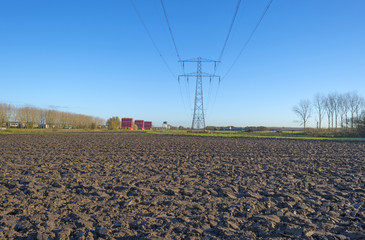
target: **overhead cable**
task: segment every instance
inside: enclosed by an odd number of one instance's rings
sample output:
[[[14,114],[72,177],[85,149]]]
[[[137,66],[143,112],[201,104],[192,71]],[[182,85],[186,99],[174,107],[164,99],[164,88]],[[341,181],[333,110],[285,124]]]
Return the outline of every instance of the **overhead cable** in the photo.
[[[236,63],[243,52],[246,48],[252,38],[262,21],[270,7],[273,1],[274,0],[270,0],[262,14],[255,26],[253,30],[244,44],[242,48],[232,64],[224,76],[223,79],[229,74],[233,67]]]
[[[219,57],[218,61],[221,61],[222,57],[228,41],[234,24],[236,18],[241,2],[241,0],[238,0],[237,4],[236,9],[233,16],[232,21],[229,28],[224,44],[220,54]]]
[[[182,69],[185,76],[184,64],[181,60],[181,59],[177,46],[172,30],[172,29],[167,13],[164,2],[163,0],[160,0],[162,9],[163,9],[164,14],[165,18],[169,31],[171,39],[173,43],[178,60],[181,64]],[[183,95],[181,89],[181,83],[179,77],[178,80],[180,90],[180,94],[184,104],[184,109],[185,107],[185,103]],[[188,96],[188,101],[190,104],[190,100]],[[188,93],[189,95],[189,92]]]
[[[131,3],[140,21],[144,28],[152,43],[154,47],[158,53],[162,60],[173,77],[174,79],[176,76],[168,64],[166,60],[162,54],[156,43],[153,38],[144,21],[133,0],[130,0]]]
[[[170,34],[171,38],[173,42],[176,53],[177,56],[179,61],[181,61],[180,55],[176,44],[174,36],[172,30],[171,25],[168,18],[166,10],[164,3],[164,1],[162,0],[160,0],[161,4],[164,14],[168,27]]]
[[[230,36],[232,31],[233,26],[235,22],[239,8],[240,8],[241,2],[243,0],[238,0],[233,17],[229,28],[228,31],[226,38],[219,56],[218,63],[220,63],[224,53],[226,47]],[[220,85],[220,79],[219,82],[215,92],[215,96],[212,108],[214,107]],[[207,104],[210,103],[211,99],[211,91],[212,91],[211,87],[211,83],[210,81],[209,88]],[[214,70],[214,74],[215,74],[219,65]],[[246,2],[247,4],[247,1]]]

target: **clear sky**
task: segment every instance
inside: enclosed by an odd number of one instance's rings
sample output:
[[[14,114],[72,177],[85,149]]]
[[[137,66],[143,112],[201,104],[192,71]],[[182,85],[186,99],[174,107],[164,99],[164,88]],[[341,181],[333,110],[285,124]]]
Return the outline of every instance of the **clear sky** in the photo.
[[[0,102],[21,106],[28,105],[96,116],[107,119],[112,116],[131,117],[137,119],[152,120],[156,127],[166,121],[173,125],[191,126],[195,78],[178,84],[177,75],[182,74],[159,0],[134,0],[154,40],[173,72],[174,76],[170,73],[148,37],[129,0],[57,0],[0,0]],[[311,98],[317,93],[357,91],[361,95],[365,96],[365,0],[274,0],[259,28],[231,71],[221,82],[204,80],[204,90],[206,114],[206,125],[235,126],[263,125],[268,126],[297,126],[292,107],[302,99]],[[182,59],[200,57],[218,59],[238,0],[164,0],[165,5],[177,46]],[[242,0],[238,15],[217,73],[224,76],[244,44],[269,0]],[[203,72],[213,72],[212,66],[203,64]],[[192,67],[186,66],[186,71],[192,71]]]

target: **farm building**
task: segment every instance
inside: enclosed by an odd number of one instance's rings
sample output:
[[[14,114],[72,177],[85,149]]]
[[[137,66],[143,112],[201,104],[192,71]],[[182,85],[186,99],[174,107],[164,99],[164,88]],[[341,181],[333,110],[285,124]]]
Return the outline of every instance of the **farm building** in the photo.
[[[144,120],[135,120],[134,124],[135,122],[136,126],[137,124],[138,130],[144,130],[145,129],[144,126]]]
[[[8,125],[10,128],[21,128],[22,126],[22,124],[18,122],[9,122]]]
[[[170,130],[170,126],[167,121],[164,121],[162,125],[162,129],[168,130],[169,128]]]
[[[133,118],[122,118],[121,128],[124,129],[133,129]]]
[[[145,121],[144,124],[144,129],[147,130],[152,130],[152,122],[150,121]]]

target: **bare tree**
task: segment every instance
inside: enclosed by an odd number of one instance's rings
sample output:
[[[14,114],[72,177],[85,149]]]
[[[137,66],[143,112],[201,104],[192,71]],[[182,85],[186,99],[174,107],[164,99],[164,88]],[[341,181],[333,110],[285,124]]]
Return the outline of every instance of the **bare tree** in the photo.
[[[316,127],[321,128],[322,124],[323,115],[324,111],[325,100],[324,96],[320,94],[316,94],[313,100],[313,105],[317,113],[318,126]]]
[[[304,128],[305,129],[306,129],[307,123],[311,115],[311,102],[308,100],[300,100],[300,102],[295,106],[293,108],[294,113],[296,113],[300,120],[299,121]]]
[[[2,123],[6,123],[5,120],[7,112],[6,108],[6,104],[0,104],[0,127],[4,124]]]
[[[335,107],[335,95],[333,94],[328,94],[327,98],[328,106],[330,113],[330,117],[331,125],[330,123],[332,130],[334,127],[334,117],[335,109],[334,111]]]
[[[97,127],[100,127],[105,124],[105,120],[101,118],[97,117],[95,117],[93,121],[94,121]]]
[[[30,111],[30,115],[31,121],[30,121],[31,126],[30,126],[31,128],[38,127],[40,126],[42,117],[42,113],[41,109],[40,109],[33,107],[28,111]]]
[[[332,112],[331,117],[332,115],[332,128],[333,128],[337,129],[338,125],[338,119],[340,104],[340,99],[339,94],[337,94],[336,92],[334,93],[329,94],[329,96]]]
[[[358,115],[360,103],[360,96],[355,92],[351,92],[353,93],[349,93],[348,97],[349,109],[351,116],[351,129],[355,128],[354,127],[356,114],[357,115]]]
[[[54,110],[46,110],[28,106],[17,108],[12,106],[8,104],[0,104],[0,127],[4,124],[9,122],[12,117],[15,121],[19,121],[22,127],[34,128],[35,127],[46,127],[46,125],[51,127],[74,128],[92,128],[101,127],[105,122],[103,119],[91,116],[80,114],[76,114],[67,112],[63,112]]]
[[[331,120],[332,110],[329,98],[327,97],[325,97],[324,100],[324,108],[327,116],[328,122],[328,129],[332,128],[331,127]]]
[[[47,113],[47,125],[48,123],[51,128],[59,127],[60,119],[59,121],[60,116],[59,112],[55,110],[48,110]]]
[[[363,109],[364,105],[365,102],[363,97],[362,96],[358,96],[355,107],[356,121],[359,121],[361,116],[360,116]]]
[[[20,107],[22,108],[17,108],[16,115],[16,116],[15,120],[19,122],[21,127],[25,127],[28,121],[29,121],[28,112],[26,107]]]
[[[10,120],[14,115],[14,106],[13,106],[9,104],[0,104],[0,126],[8,124]]]
[[[342,129],[346,128],[347,130],[348,118],[347,118],[349,106],[348,101],[347,94],[343,94],[339,96],[339,107],[341,127]]]

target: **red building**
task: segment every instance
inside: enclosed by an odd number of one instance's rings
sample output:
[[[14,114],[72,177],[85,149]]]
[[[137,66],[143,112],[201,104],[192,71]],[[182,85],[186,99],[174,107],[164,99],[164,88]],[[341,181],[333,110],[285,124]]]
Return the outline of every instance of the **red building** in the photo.
[[[124,129],[133,129],[133,118],[122,118],[121,128]]]
[[[150,121],[145,121],[144,124],[144,129],[147,130],[152,130],[152,122]]]
[[[135,122],[134,122],[137,126],[139,131],[140,130],[144,130],[144,120],[135,120]]]

